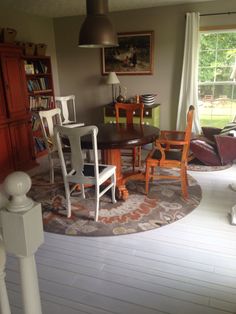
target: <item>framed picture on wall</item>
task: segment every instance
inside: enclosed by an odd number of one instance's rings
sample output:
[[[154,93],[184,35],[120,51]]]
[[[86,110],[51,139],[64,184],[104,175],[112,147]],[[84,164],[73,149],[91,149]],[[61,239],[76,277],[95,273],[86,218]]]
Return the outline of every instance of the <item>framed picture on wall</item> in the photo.
[[[118,47],[102,48],[102,75],[107,74],[110,72],[115,72],[120,75],[151,75],[153,72],[153,31],[144,31],[142,32],[136,32],[118,33]]]

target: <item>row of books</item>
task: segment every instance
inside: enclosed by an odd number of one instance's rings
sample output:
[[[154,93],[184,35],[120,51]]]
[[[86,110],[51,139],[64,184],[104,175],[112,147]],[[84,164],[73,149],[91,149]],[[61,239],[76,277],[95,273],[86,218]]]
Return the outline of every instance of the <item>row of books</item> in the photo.
[[[50,109],[54,107],[53,98],[52,96],[41,96],[33,97],[35,96],[30,96],[29,100],[30,110],[41,110]]]
[[[37,153],[40,152],[44,151],[46,148],[46,146],[43,139],[44,138],[34,137],[35,144],[35,148]]]
[[[33,61],[25,61],[24,66],[25,66],[25,70],[26,74],[34,75],[35,74],[44,74],[48,72],[48,66],[40,60],[37,60]]]
[[[49,80],[47,77],[43,77],[39,78],[31,80],[31,79],[27,81],[28,87],[28,91],[31,92],[35,91],[46,90],[50,89],[50,85]]]

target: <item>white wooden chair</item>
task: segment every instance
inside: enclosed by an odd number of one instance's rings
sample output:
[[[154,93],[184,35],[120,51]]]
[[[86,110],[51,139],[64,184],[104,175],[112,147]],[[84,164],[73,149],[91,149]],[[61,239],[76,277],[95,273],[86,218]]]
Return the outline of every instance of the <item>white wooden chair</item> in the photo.
[[[41,124],[42,133],[43,133],[44,140],[48,154],[49,163],[50,175],[50,183],[54,183],[54,175],[55,159],[59,159],[58,155],[57,148],[54,135],[54,125],[57,124],[62,125],[61,116],[61,111],[58,107],[54,109],[41,111],[38,112]]]
[[[95,210],[95,221],[98,221],[99,209],[99,199],[105,192],[111,189],[112,195],[112,202],[116,203],[115,195],[116,179],[115,166],[109,165],[98,164],[97,138],[98,128],[95,126],[89,126],[70,128],[57,125],[55,128],[55,133],[59,156],[61,164],[65,188],[67,211],[67,217],[71,217],[71,193],[75,190],[76,185],[80,185],[83,199],[85,198],[84,185],[95,185],[95,197],[96,201]],[[81,147],[81,138],[86,135],[91,136],[93,157],[94,163],[85,163]],[[63,147],[62,138],[67,138],[70,144],[71,152],[71,157],[70,170],[66,165],[62,147]],[[107,186],[100,192],[100,186],[106,182]],[[69,183],[73,183],[75,185],[70,189]]]
[[[76,121],[76,116],[75,99],[75,95],[70,95],[68,96],[64,96],[58,97],[60,96],[55,97],[55,101],[56,107],[61,109],[62,118],[62,122],[63,126],[65,124],[75,123]]]

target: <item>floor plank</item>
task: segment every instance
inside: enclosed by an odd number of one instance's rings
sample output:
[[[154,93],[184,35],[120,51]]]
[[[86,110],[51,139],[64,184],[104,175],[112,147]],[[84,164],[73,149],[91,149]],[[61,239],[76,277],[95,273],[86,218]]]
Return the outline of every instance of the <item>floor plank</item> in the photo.
[[[37,252],[36,257],[43,312],[45,314],[72,314],[76,313],[101,314],[115,313],[120,314],[163,314],[236,314],[236,227],[229,224],[228,214],[231,208],[236,202],[236,193],[229,188],[229,184],[236,180],[236,165],[230,168],[222,171],[212,172],[191,172],[201,185],[203,196],[201,203],[194,211],[182,219],[173,224],[157,229],[135,234],[111,237],[74,237],[45,233],[45,242]],[[13,314],[23,314],[20,290],[20,279],[17,260],[12,256],[8,256],[7,267],[7,285]]]

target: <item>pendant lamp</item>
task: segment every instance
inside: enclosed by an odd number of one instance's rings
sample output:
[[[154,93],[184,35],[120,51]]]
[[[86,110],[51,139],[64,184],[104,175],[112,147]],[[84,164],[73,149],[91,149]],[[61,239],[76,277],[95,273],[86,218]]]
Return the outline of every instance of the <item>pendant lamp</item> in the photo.
[[[81,27],[79,37],[79,47],[92,48],[111,47],[118,46],[117,36],[113,29],[113,27],[111,23],[106,15],[108,12],[108,0],[86,0],[87,15]]]

